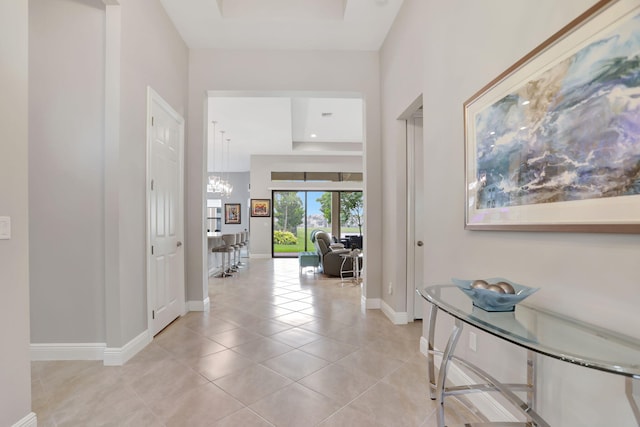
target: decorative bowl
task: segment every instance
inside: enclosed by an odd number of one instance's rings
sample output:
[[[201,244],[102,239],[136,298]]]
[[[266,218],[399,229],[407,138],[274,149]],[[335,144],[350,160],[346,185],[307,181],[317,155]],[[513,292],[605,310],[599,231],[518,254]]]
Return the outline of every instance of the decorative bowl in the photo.
[[[503,294],[491,290],[479,288],[472,288],[471,285],[475,280],[467,280],[452,278],[453,283],[472,300],[474,306],[478,307],[486,311],[495,312],[506,312],[515,310],[515,305],[522,301],[529,296],[539,290],[539,288],[533,288],[518,284],[503,278],[498,277],[496,278],[483,279],[488,283],[493,284],[500,282],[505,282],[510,284],[515,290],[515,294]]]

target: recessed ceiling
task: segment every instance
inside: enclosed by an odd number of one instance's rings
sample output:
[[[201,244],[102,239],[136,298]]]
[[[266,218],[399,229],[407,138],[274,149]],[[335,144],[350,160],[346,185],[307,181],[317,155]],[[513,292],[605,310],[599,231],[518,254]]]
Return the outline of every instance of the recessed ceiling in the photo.
[[[340,21],[344,19],[346,0],[270,0],[217,0],[219,9],[223,19],[242,19],[265,20],[283,21],[294,20],[327,20]]]
[[[208,171],[223,171],[241,172],[250,170],[250,155],[290,155],[294,154],[315,155],[348,155],[361,156],[363,144],[363,99],[347,93],[343,96],[333,95],[288,93],[280,95],[271,94],[263,96],[210,96],[208,106],[208,150],[207,167]]]
[[[377,51],[381,46],[404,0],[160,0],[172,21],[188,47],[192,49],[221,49],[340,50]],[[208,171],[249,171],[250,154],[281,155],[307,154],[340,155],[362,155],[363,135],[363,101],[355,94],[298,94],[242,95],[210,96],[209,113]],[[224,144],[229,154],[221,164],[221,148]],[[212,121],[216,121],[215,150]]]
[[[294,142],[301,143],[363,143],[363,102],[361,98],[342,98],[330,97],[326,98],[310,97],[295,97],[291,99],[292,105],[292,138]]]
[[[160,0],[166,11],[189,48],[254,49],[342,50],[359,50],[378,51],[404,0]]]

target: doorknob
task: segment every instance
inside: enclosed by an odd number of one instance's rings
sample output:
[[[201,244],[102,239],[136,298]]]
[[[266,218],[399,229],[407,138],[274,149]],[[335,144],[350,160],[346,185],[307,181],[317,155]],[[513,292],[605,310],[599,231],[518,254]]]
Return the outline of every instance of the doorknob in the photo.
[[[417,244],[417,246],[422,247],[424,243],[422,241],[418,241]]]
[[[181,247],[182,246],[182,242],[180,241],[177,242],[177,247]]]

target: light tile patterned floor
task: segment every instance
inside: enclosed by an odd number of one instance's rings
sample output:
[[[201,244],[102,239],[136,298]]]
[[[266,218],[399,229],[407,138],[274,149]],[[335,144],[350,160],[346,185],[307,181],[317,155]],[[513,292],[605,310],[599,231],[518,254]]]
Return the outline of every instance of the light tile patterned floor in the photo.
[[[342,286],[340,280],[309,272],[299,273],[297,259],[255,260],[231,278],[210,278],[209,285],[211,308],[209,312],[192,312],[177,320],[157,336],[151,344],[122,367],[103,367],[102,362],[81,361],[32,362],[32,387],[33,407],[38,417],[38,426],[192,426],[239,427],[268,426],[435,427],[435,403],[427,398],[425,357],[418,352],[422,322],[400,326],[394,325],[378,310],[360,310],[360,287]],[[447,404],[448,422],[478,421],[467,409],[453,401]]]

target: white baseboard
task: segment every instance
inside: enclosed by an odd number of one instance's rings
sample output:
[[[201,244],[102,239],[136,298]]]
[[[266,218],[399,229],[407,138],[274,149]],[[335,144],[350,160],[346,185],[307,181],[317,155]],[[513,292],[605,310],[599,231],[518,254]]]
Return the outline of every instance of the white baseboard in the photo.
[[[250,259],[268,259],[272,258],[272,255],[270,254],[264,254],[254,253],[250,253],[249,256]]]
[[[30,344],[30,353],[32,361],[76,360],[103,360],[104,352],[106,347],[106,343],[52,343],[48,344],[40,343]]]
[[[381,299],[377,298],[370,298],[368,299],[364,296],[360,297],[362,298],[361,305],[362,305],[367,309],[380,309],[381,307],[380,302],[381,304]]]
[[[202,301],[195,300],[191,301],[187,301],[186,304],[186,308],[187,312],[192,311],[209,311],[210,309],[210,300],[208,296]]]
[[[364,295],[361,298],[361,306],[365,309],[380,309],[389,319],[393,324],[398,325],[403,325],[408,323],[408,313],[404,312],[396,312],[383,300],[379,298],[371,298],[367,299]]]
[[[24,417],[12,426],[13,427],[37,427],[37,418],[36,413],[32,412],[28,414],[28,415]]]
[[[118,366],[122,365],[145,347],[152,341],[147,330],[145,330],[122,347],[118,348],[107,348],[105,343],[60,343],[44,344],[36,343],[30,345],[30,353],[32,361],[84,360],[102,360],[105,366]]]
[[[104,353],[103,360],[104,366],[121,366],[123,365],[151,342],[152,338],[147,330],[145,330],[122,347],[118,348],[105,348]]]
[[[516,422],[520,420],[488,393],[471,393],[464,396],[466,399],[473,404],[478,411],[490,421],[507,421]],[[447,378],[453,385],[457,386],[467,384],[473,384],[474,380],[458,367],[453,363],[448,366]],[[420,350],[422,354],[427,355],[428,347],[428,340],[423,335],[420,340]],[[440,365],[441,355],[435,355],[436,366]]]
[[[381,302],[381,308],[382,312],[390,319],[393,324],[398,325],[403,325],[408,324],[408,312],[395,312],[383,299]]]

